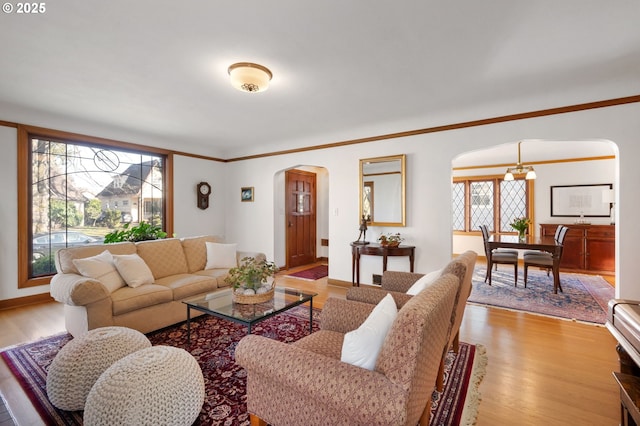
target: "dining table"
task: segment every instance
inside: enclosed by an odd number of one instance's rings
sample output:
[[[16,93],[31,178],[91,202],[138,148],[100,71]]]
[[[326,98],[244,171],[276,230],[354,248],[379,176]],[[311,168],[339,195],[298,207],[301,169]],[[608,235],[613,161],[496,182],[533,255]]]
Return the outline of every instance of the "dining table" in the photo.
[[[490,235],[487,241],[488,250],[487,259],[488,277],[491,278],[492,262],[491,255],[494,249],[503,248],[507,248],[521,250],[536,250],[551,253],[553,260],[552,270],[554,283],[554,293],[557,293],[558,289],[562,292],[559,273],[559,268],[563,247],[553,236],[537,236],[527,234],[522,238],[515,234],[507,234],[495,233]]]

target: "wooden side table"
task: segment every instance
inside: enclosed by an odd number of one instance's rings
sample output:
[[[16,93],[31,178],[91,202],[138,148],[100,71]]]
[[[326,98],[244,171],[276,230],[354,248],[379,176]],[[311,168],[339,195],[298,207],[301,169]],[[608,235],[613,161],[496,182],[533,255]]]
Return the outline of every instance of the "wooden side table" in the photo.
[[[364,245],[361,244],[351,243],[352,251],[352,286],[360,286],[360,257],[363,255],[382,256],[383,264],[383,272],[387,270],[387,264],[388,256],[408,256],[410,263],[410,272],[414,272],[415,246],[410,246],[402,245],[395,247],[383,246],[376,243],[372,243]]]

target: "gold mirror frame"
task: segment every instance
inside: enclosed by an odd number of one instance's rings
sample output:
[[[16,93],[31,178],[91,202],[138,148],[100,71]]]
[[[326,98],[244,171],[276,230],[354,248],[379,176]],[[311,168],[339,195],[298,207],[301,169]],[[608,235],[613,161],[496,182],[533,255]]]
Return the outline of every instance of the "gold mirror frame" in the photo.
[[[371,215],[371,220],[366,223],[371,226],[391,226],[402,227],[406,226],[406,154],[399,155],[362,159],[360,160],[359,187],[359,223],[364,215]],[[385,179],[385,177],[400,176],[399,188],[395,187],[393,192],[401,192],[395,195],[385,193],[380,191],[376,192],[376,188],[381,188],[380,181],[376,187],[376,180]],[[398,212],[390,216],[386,216],[385,213],[376,215],[376,205],[380,205],[380,203],[397,203],[399,208],[394,209]],[[372,210],[367,210],[367,203],[371,206]]]

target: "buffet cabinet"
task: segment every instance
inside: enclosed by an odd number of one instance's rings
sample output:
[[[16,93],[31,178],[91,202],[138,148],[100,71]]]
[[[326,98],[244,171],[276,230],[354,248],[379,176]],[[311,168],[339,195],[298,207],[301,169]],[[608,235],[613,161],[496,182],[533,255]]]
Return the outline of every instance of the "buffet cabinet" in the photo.
[[[569,229],[564,241],[564,247],[560,266],[562,270],[576,272],[586,272],[604,274],[615,274],[615,225],[566,224],[565,224]],[[541,236],[554,236],[558,224],[540,224]]]

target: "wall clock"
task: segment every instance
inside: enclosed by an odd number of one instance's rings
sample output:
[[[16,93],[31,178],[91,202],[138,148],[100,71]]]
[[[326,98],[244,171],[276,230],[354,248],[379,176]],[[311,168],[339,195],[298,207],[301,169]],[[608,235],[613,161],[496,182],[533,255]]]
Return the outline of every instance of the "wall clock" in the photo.
[[[197,204],[198,208],[203,209],[207,209],[209,206],[209,199],[211,192],[211,186],[206,182],[201,182],[197,184]]]

